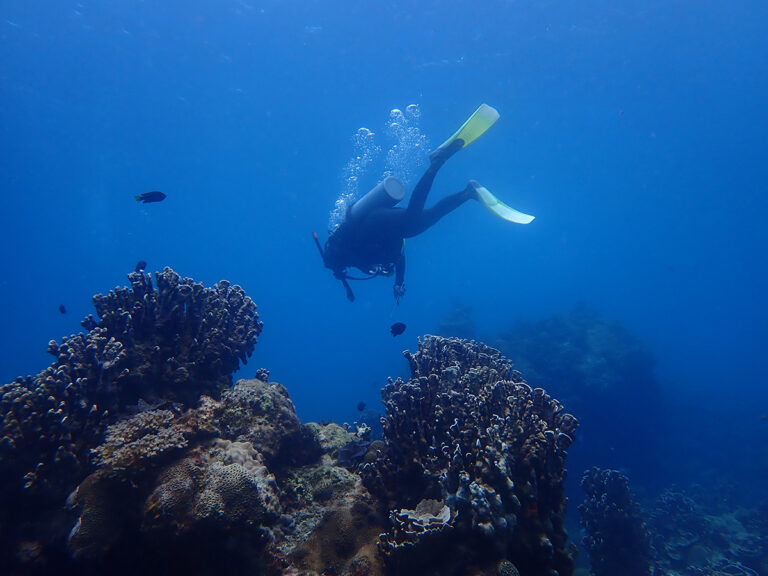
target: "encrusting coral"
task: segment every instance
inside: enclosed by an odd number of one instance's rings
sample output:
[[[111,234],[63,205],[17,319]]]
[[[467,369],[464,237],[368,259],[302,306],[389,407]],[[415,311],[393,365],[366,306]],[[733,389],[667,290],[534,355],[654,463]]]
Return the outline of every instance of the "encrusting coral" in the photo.
[[[150,410],[121,421],[107,428],[104,442],[92,450],[94,465],[108,469],[112,475],[134,474],[144,469],[150,462],[159,460],[163,455],[185,448],[188,444],[183,427],[176,423],[174,413],[168,410]]]
[[[289,462],[296,457],[296,450],[309,448],[317,458],[320,452],[319,445],[309,446],[316,437],[300,423],[287,391],[281,384],[256,379],[239,381],[230,389],[223,392],[221,407],[216,416],[216,422],[225,436],[249,441],[260,448],[262,454],[271,466],[276,467]],[[311,459],[313,455],[304,455]]]

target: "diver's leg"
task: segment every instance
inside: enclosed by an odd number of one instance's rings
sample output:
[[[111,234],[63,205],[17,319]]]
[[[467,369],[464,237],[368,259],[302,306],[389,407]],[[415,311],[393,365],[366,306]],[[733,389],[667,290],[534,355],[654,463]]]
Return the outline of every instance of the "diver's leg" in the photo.
[[[433,225],[443,217],[457,208],[468,200],[473,199],[478,200],[478,193],[470,183],[464,190],[450,195],[442,199],[429,209],[422,210],[420,214],[415,218],[409,219],[408,223],[403,235],[406,238],[412,237],[422,233]]]
[[[427,196],[430,190],[435,177],[438,171],[450,157],[463,147],[464,141],[458,138],[448,146],[444,148],[434,151],[430,156],[430,165],[414,188],[406,210],[408,218],[419,219],[419,214],[423,211]]]

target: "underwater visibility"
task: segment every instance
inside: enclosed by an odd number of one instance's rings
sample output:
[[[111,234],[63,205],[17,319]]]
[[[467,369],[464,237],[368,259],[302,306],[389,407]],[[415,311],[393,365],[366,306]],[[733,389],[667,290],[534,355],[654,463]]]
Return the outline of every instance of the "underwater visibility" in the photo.
[[[328,5],[243,0],[32,4],[11,0],[0,5],[0,69],[3,170],[0,415],[0,575],[506,576],[768,576],[768,397],[762,360],[768,337],[765,131],[768,127],[767,6],[759,2],[547,3],[492,1],[470,6],[407,2]]]

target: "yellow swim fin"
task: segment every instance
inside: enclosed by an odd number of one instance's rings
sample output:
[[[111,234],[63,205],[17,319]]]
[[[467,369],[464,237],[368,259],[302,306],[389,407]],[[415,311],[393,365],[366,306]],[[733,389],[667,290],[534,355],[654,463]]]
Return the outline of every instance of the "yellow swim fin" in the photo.
[[[495,108],[482,103],[477,109],[461,127],[437,149],[446,147],[459,138],[464,141],[463,148],[469,145],[481,136],[497,121],[500,115]]]
[[[476,181],[470,181],[470,185],[474,188],[478,195],[478,198],[485,207],[494,214],[499,217],[510,222],[521,224],[527,224],[534,220],[534,216],[522,213],[514,209],[502,202],[497,198],[486,188],[481,185]]]

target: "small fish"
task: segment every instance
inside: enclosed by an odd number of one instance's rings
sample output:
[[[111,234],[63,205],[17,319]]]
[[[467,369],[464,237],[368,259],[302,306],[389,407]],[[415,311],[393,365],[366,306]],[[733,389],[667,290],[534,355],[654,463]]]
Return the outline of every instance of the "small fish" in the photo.
[[[165,193],[158,191],[152,191],[150,192],[146,192],[139,195],[135,196],[136,201],[144,203],[154,203],[163,201],[166,197]]]
[[[135,271],[136,272],[140,272],[144,271],[147,265],[146,261],[141,260],[136,264]]]
[[[66,307],[62,304],[61,303],[58,307],[59,312],[62,314],[66,314],[67,312],[67,311]]]
[[[396,322],[398,323],[394,323],[391,327],[391,333],[393,337],[395,337],[403,333],[404,332],[406,328],[406,324],[405,324],[401,322]]]
[[[361,401],[357,403],[357,410],[361,412],[365,410],[366,406],[367,406],[365,402]]]

